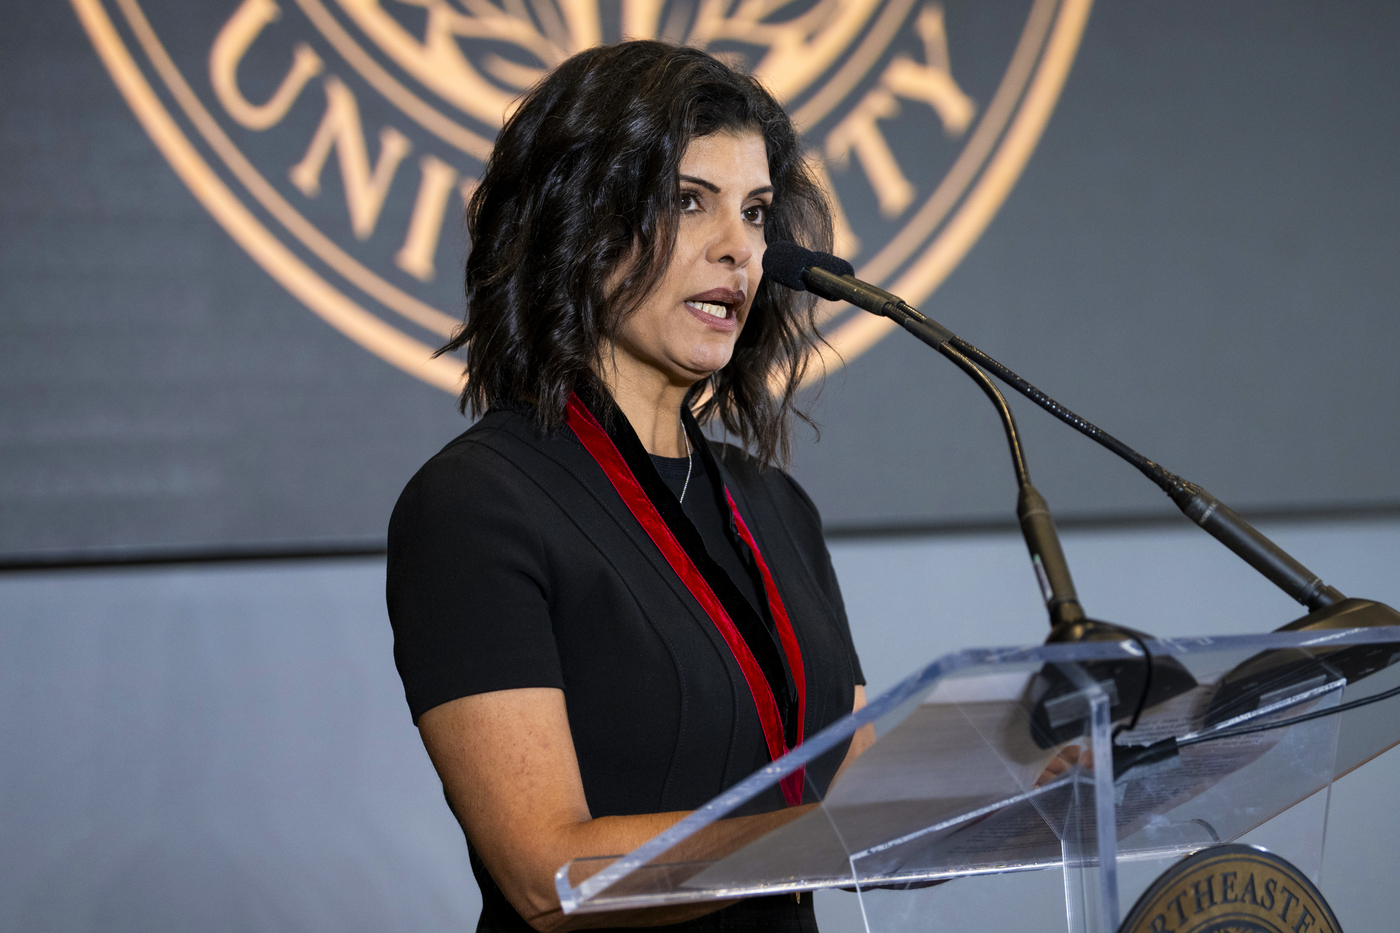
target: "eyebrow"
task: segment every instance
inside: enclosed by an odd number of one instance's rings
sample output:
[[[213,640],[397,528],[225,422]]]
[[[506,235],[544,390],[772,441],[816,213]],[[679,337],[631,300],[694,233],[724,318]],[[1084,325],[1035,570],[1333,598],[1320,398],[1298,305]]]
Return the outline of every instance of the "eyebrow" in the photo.
[[[711,182],[701,178],[682,174],[679,177],[681,182],[687,182],[695,184],[705,188],[714,193],[721,193],[720,187]],[[750,197],[761,194],[770,193],[774,191],[773,185],[767,185],[751,190],[748,195]]]

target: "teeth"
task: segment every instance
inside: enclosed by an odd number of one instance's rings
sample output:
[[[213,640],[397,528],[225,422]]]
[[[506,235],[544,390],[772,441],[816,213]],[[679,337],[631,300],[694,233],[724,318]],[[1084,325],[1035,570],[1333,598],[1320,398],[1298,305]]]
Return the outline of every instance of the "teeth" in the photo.
[[[727,317],[727,308],[725,305],[706,302],[690,301],[689,306],[710,315],[721,318]]]

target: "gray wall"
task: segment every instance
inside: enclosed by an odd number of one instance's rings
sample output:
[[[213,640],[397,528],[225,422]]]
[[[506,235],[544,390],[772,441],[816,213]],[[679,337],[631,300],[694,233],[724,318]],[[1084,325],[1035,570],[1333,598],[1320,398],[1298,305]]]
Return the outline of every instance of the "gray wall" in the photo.
[[[382,561],[361,559],[100,571],[17,573],[0,576],[0,917],[0,930],[168,933],[234,931],[422,931],[472,928],[478,903],[461,838],[402,702],[382,600]],[[1032,643],[1042,638],[1043,612],[1018,539],[993,534],[838,544],[833,550],[871,690],[881,690],[925,660],[962,647]],[[1162,635],[1241,633],[1278,627],[1297,609],[1200,532],[1182,529],[1067,533],[1066,550],[1090,612]],[[1392,751],[1335,784],[1321,885],[1348,933],[1391,930],[1400,899],[1393,882],[1400,822],[1400,753]],[[1270,526],[1279,541],[1347,593],[1400,604],[1400,521]],[[960,881],[931,892],[932,929],[1044,930],[1063,902],[1058,871]],[[853,929],[850,897],[833,894],[820,899],[828,933]]]

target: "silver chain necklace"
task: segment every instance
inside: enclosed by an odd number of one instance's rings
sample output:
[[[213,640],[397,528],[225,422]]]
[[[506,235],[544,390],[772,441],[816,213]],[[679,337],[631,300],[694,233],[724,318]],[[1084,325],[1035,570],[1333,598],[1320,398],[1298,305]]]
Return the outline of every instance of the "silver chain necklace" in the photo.
[[[687,453],[687,472],[681,493],[678,498],[678,502],[682,504],[690,481],[693,464],[692,450],[688,435],[682,423],[682,431],[685,442]]]

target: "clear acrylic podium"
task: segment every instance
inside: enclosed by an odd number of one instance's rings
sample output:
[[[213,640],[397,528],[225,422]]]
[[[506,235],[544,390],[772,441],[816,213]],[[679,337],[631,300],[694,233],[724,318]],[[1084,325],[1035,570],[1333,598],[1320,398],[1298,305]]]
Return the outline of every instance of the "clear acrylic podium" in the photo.
[[[1330,782],[1400,742],[1399,698],[1329,715],[1325,711],[1400,684],[1400,627],[1147,641],[1159,685],[1177,671],[1177,694],[1143,711],[1136,728],[1114,737],[1112,715],[1125,724],[1141,694],[1104,672],[1146,668],[1139,643],[1128,641],[962,651],[937,660],[627,855],[574,860],[557,872],[556,887],[565,912],[599,912],[835,888],[859,906],[853,928],[874,931],[929,929],[941,882],[973,875],[1053,869],[1063,872],[1063,899],[1026,908],[1065,916],[1068,930],[1113,933],[1136,893],[1172,861],[1210,845],[1234,841],[1269,821],[1267,846],[1316,879],[1321,868]],[[1181,740],[1180,752],[1124,770],[1115,779],[1114,743],[1145,746],[1171,736]],[[1220,688],[1222,678],[1259,657],[1288,660],[1241,697]],[[1333,659],[1368,651],[1378,672],[1350,684]],[[830,781],[858,729],[872,725],[878,741]],[[778,784],[798,772],[805,788],[802,806],[784,807]],[[1245,734],[1239,731],[1311,714],[1309,721]]]

